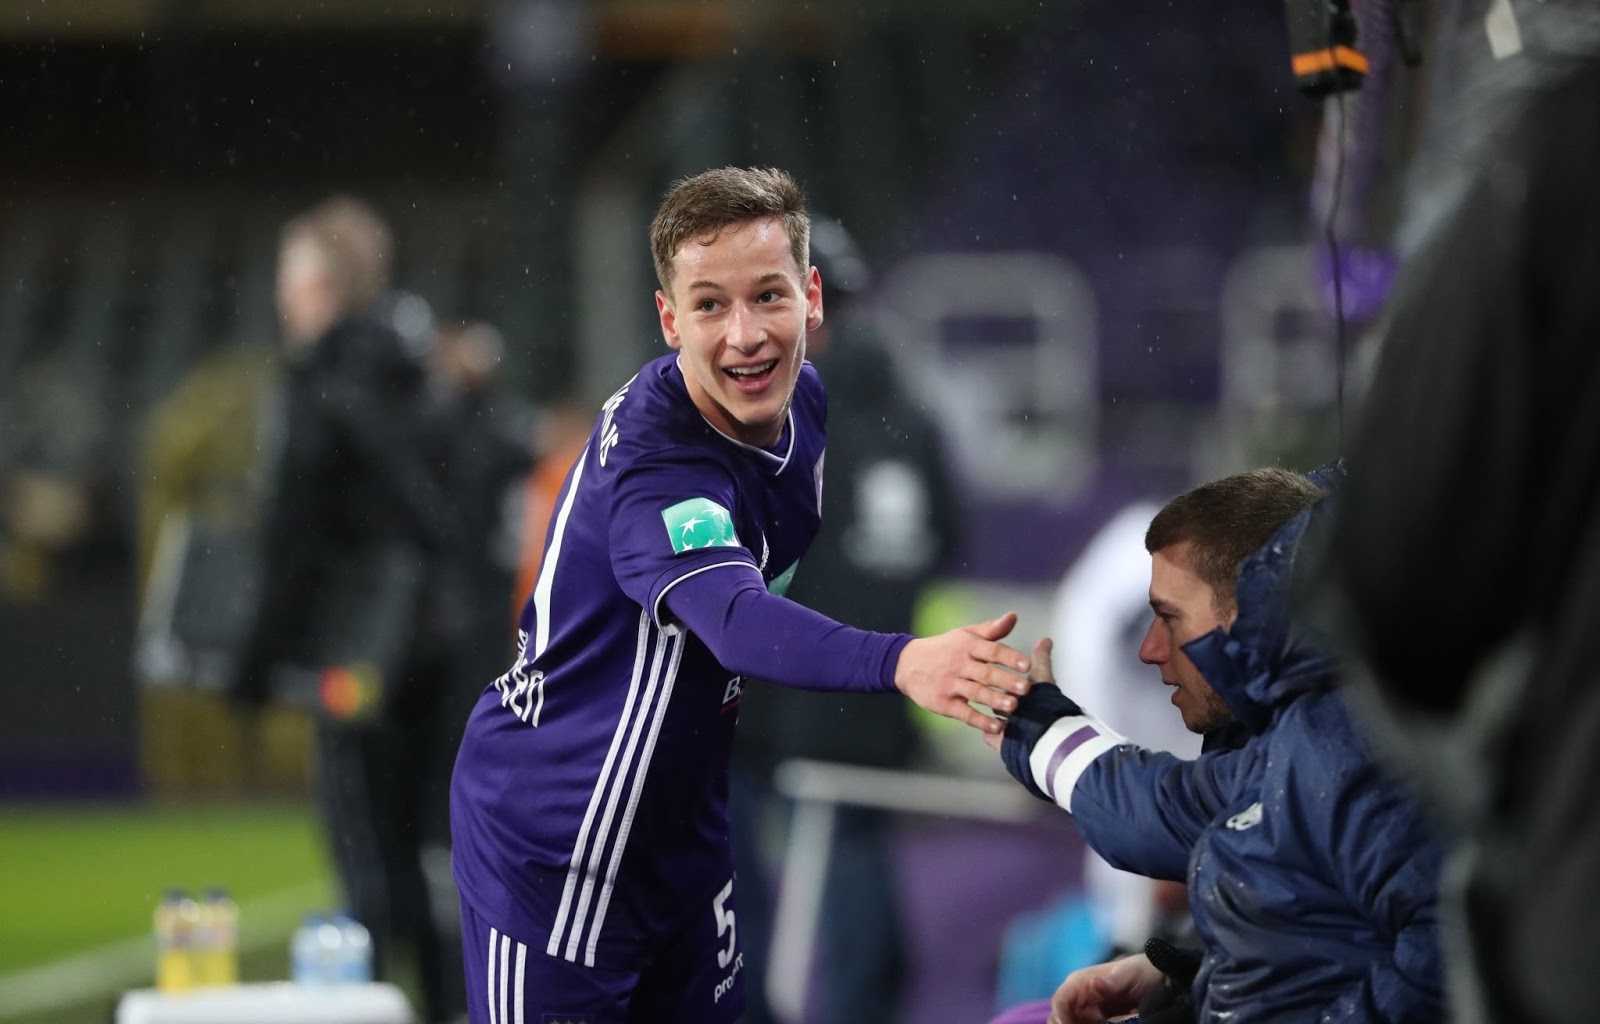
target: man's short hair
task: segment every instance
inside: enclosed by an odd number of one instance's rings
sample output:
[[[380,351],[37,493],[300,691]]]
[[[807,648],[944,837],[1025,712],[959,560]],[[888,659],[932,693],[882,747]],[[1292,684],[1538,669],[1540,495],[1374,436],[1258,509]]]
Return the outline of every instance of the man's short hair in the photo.
[[[350,196],[335,196],[325,200],[289,221],[282,231],[282,244],[286,245],[305,238],[314,243],[326,261],[342,311],[347,314],[374,305],[388,288],[393,258],[393,239],[387,223],[366,203]]]
[[[1146,533],[1145,546],[1151,554],[1176,544],[1191,542],[1192,569],[1211,589],[1219,612],[1232,611],[1239,568],[1247,557],[1262,546],[1295,515],[1314,504],[1325,492],[1304,475],[1279,468],[1268,467],[1228,476],[1196,487],[1169,501],[1153,519]]]
[[[715,240],[724,227],[767,217],[781,218],[797,268],[803,276],[809,267],[809,222],[804,191],[787,172],[773,168],[722,167],[679,180],[668,191],[650,225],[650,243],[657,277],[663,291],[672,297],[673,257],[686,240],[707,238],[708,243]]]

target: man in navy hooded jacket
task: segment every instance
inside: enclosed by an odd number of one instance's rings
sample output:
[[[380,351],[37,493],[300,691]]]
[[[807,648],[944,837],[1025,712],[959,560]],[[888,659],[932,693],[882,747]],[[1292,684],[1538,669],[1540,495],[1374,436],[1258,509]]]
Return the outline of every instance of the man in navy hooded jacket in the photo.
[[[1242,565],[1222,623],[1180,645],[1183,654],[1250,735],[1241,747],[1183,760],[1128,744],[1051,685],[1036,686],[1008,723],[1001,751],[1008,768],[1030,790],[1072,812],[1088,845],[1117,867],[1154,877],[1187,880],[1196,926],[1205,946],[1191,992],[1200,1022],[1336,1021],[1433,1022],[1444,1018],[1435,892],[1444,848],[1408,794],[1380,770],[1337,693],[1337,662],[1289,621],[1288,588],[1303,534],[1331,503],[1327,499],[1293,517]],[[1131,1011],[1163,982],[1161,972],[1142,955],[1074,972],[1052,1000],[1053,1020],[1073,1024]],[[1177,552],[1204,574],[1205,550],[1154,536],[1146,539],[1158,569]],[[1240,514],[1229,506],[1229,478],[1189,492],[1216,491],[1198,512],[1224,525]],[[1048,675],[1048,640],[1035,651],[1035,680]],[[1153,583],[1154,634],[1168,611]],[[1313,478],[1320,486],[1332,482],[1329,472]]]

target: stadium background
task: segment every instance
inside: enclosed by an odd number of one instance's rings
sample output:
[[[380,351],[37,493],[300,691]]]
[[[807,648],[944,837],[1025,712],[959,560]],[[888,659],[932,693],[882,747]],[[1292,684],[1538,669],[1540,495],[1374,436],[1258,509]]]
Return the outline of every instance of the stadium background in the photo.
[[[868,301],[920,401],[945,422],[966,490],[969,530],[958,571],[929,603],[930,626],[1016,606],[1025,637],[1044,631],[1047,596],[1092,528],[1123,503],[1271,457],[1302,466],[1326,454],[1335,351],[1314,253],[1321,231],[1311,202],[1321,110],[1294,91],[1281,5],[1214,0],[1133,10],[1112,2],[743,0],[13,0],[0,6],[0,1021],[102,1020],[117,987],[149,981],[148,914],[161,885],[229,883],[245,906],[247,975],[282,976],[284,935],[300,911],[333,899],[304,796],[304,723],[284,712],[252,751],[200,695],[142,692],[134,668],[139,600],[150,571],[149,505],[163,484],[144,444],[154,415],[188,373],[219,358],[245,393],[275,335],[270,277],[283,218],[335,189],[369,197],[398,231],[398,281],[447,317],[485,319],[505,333],[511,385],[534,403],[572,399],[591,408],[657,346],[644,226],[671,179],[719,163],[773,163],[795,171],[821,209],[851,229],[877,273]],[[1017,835],[1020,903],[1069,881],[1074,839]],[[949,743],[951,771],[993,771],[970,736]],[[986,1007],[984,978],[951,998]],[[954,821],[924,825],[967,843]],[[1379,235],[1381,209],[1357,231]]]

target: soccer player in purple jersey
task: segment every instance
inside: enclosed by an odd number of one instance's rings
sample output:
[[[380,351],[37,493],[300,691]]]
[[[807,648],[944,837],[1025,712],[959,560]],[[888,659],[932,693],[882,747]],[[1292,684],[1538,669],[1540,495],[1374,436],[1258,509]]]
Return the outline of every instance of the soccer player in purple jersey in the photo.
[[[659,318],[670,353],[647,364],[609,399],[557,502],[539,576],[520,622],[521,651],[510,671],[486,688],[468,722],[452,783],[453,866],[461,897],[471,1019],[477,1024],[717,1024],[735,1021],[743,1010],[743,977],[726,809],[728,759],[745,676],[801,686],[905,694],[925,708],[995,733],[1001,724],[972,705],[1008,712],[1027,688],[1028,657],[999,642],[1015,625],[1015,615],[927,638],[869,632],[835,622],[781,597],[820,521],[826,401],[820,378],[805,358],[806,333],[823,322],[822,281],[810,262],[804,193],[778,170],[722,168],[680,181],[669,191],[651,225]]]

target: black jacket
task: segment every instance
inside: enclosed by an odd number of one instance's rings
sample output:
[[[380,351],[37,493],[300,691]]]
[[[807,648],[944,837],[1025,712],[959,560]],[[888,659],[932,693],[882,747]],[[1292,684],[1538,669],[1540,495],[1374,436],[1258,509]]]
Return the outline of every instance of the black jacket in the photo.
[[[1404,725],[1417,768],[1454,816],[1475,861],[1465,905],[1473,951],[1461,974],[1485,981],[1493,1020],[1591,1020],[1600,1001],[1595,922],[1600,913],[1600,686],[1595,685],[1594,627],[1600,620],[1600,196],[1600,47],[1573,53],[1579,33],[1552,33],[1566,52],[1531,49],[1495,67],[1479,101],[1463,104],[1477,151],[1442,160],[1413,217],[1414,240],[1382,333],[1381,358],[1350,453],[1351,475],[1326,564],[1325,609],[1364,661]],[[1547,12],[1517,6],[1526,44],[1559,4]],[[1600,5],[1589,3],[1587,20],[1600,27]]]
[[[446,435],[430,400],[424,366],[406,350],[398,335],[375,318],[355,317],[337,324],[290,367],[283,382],[275,419],[276,451],[268,484],[262,539],[263,561],[257,608],[232,685],[237,697],[264,699],[275,667],[287,663],[317,666],[358,658],[379,662],[393,685],[418,644],[429,642],[425,603],[443,568],[458,561],[464,535],[443,483]],[[375,650],[350,649],[351,636],[374,637]]]

